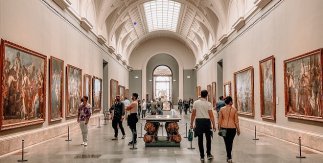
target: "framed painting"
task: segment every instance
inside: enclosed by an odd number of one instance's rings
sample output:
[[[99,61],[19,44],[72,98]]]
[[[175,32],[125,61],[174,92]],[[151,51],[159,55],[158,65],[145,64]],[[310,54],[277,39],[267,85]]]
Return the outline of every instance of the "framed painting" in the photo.
[[[63,99],[64,79],[64,61],[55,57],[51,56],[50,58],[49,67],[49,90],[50,88],[49,96],[48,101],[49,99],[49,121],[52,122],[61,120],[63,117]]]
[[[2,77],[0,90],[1,94],[0,103],[0,122],[1,130],[7,130],[37,124],[41,124],[45,121],[46,113],[46,82],[47,62],[47,58],[46,56],[23,47],[5,40],[1,40],[1,53],[0,72]]]
[[[212,82],[212,89],[211,93],[212,101],[212,106],[215,107],[216,105],[216,82]]]
[[[232,93],[231,88],[231,82],[230,81],[225,83],[224,84],[224,97],[231,96],[232,96],[232,95],[231,91]]]
[[[201,86],[197,86],[196,89],[196,94],[197,98],[200,98],[201,88]]]
[[[254,70],[252,66],[250,66],[250,67],[234,73],[234,90],[235,96],[234,100],[235,102],[235,106],[238,110],[238,114],[243,115],[250,116],[254,117]]]
[[[102,104],[102,79],[101,79],[97,77],[93,76],[93,82],[92,80],[93,86],[92,90],[93,94],[93,97],[92,95],[93,100],[92,100],[93,102],[92,107],[93,105],[93,109],[94,113],[96,111],[100,111],[102,107],[101,108]]]
[[[121,99],[124,99],[125,97],[125,87],[120,85],[119,86],[119,94]]]
[[[87,96],[89,100],[88,99],[88,103],[92,104],[93,103],[92,96],[92,89],[91,91],[92,87],[91,88],[92,84],[92,76],[87,74],[84,74],[83,79],[83,96]]]
[[[125,95],[124,96],[129,99],[130,97],[129,96],[130,94],[129,89],[125,89]]]
[[[260,89],[260,101],[261,117],[264,119],[275,120],[276,116],[276,97],[275,70],[275,60],[274,56],[271,56],[267,58],[260,61],[259,63]]]
[[[323,111],[322,107],[323,103],[322,84],[323,80],[322,76],[322,59],[323,55],[322,53],[323,49],[319,49],[284,61],[284,73],[285,95],[285,114],[287,117],[301,119],[317,121],[323,122]]]
[[[66,105],[66,113],[65,113],[67,118],[72,118],[77,116],[78,112],[78,107],[81,102],[82,94],[82,69],[75,67],[71,65],[67,65],[66,70]]]
[[[112,79],[110,81],[110,108],[113,104],[116,96],[117,95],[119,94],[118,89],[119,91],[118,82],[119,81]]]
[[[212,91],[211,93],[212,89],[211,85],[207,85],[208,96],[207,99],[209,102],[213,102],[211,101],[212,97]]]

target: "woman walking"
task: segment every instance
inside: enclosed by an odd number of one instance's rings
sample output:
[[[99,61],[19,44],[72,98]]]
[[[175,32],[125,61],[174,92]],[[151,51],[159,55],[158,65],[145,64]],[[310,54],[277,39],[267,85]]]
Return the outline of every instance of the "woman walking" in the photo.
[[[224,130],[226,130],[226,134],[227,135],[223,136],[226,148],[227,156],[227,161],[228,163],[232,163],[232,149],[233,141],[235,137],[236,133],[239,137],[240,133],[239,121],[238,118],[237,109],[233,106],[231,105],[233,104],[232,99],[230,96],[227,96],[224,101],[225,101],[226,106],[224,106],[221,110],[220,108],[219,117],[219,129]]]

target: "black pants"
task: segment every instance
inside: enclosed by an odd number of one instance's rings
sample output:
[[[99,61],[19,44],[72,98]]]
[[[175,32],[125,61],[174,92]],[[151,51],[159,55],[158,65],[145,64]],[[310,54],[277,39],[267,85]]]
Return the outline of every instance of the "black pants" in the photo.
[[[132,133],[133,137],[133,141],[136,142],[137,138],[137,134],[136,125],[138,121],[137,113],[133,113],[129,115],[128,118],[128,125]]]
[[[112,122],[112,126],[114,129],[114,133],[115,131],[114,137],[118,137],[118,124],[119,126],[119,127],[123,135],[125,135],[125,133],[121,119],[113,119]]]
[[[224,137],[224,140],[226,148],[227,155],[227,159],[232,159],[232,153],[233,141],[235,137],[236,133],[236,129],[234,128],[228,128],[227,130],[226,137]]]
[[[142,110],[142,117],[143,119],[146,115],[146,110]]]
[[[207,152],[206,150],[207,155],[211,155],[211,133],[212,135],[211,127],[211,123],[210,119],[196,119],[196,127],[195,131],[198,137],[198,144],[201,158],[204,158],[204,154],[203,139],[204,134],[205,134],[206,140],[206,144]]]

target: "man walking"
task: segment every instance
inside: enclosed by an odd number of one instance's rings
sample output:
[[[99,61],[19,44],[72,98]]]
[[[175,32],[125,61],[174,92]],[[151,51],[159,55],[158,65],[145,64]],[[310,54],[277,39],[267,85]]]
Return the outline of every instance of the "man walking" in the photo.
[[[123,103],[121,102],[120,97],[121,96],[117,95],[115,104],[111,107],[111,111],[113,111],[112,127],[114,128],[114,133],[115,131],[114,138],[111,140],[118,140],[118,125],[122,133],[122,139],[126,138],[125,137],[125,132],[122,124],[125,114],[125,107]]]
[[[204,161],[204,156],[205,156],[203,144],[203,136],[205,133],[206,140],[206,144],[207,152],[206,150],[207,155],[207,159],[209,160],[213,159],[213,155],[211,153],[211,137],[212,133],[211,129],[216,130],[214,116],[213,117],[212,107],[211,103],[206,100],[208,94],[207,90],[203,90],[202,92],[201,90],[201,98],[194,102],[193,107],[191,118],[191,126],[189,127],[193,128],[194,120],[195,122],[195,130],[196,134],[198,137],[198,144],[200,153],[201,161]],[[212,122],[212,127],[211,125]]]

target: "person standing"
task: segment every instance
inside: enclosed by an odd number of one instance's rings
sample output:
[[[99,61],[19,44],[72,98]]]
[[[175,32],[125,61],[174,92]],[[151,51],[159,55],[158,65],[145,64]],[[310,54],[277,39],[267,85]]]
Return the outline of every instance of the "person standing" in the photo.
[[[223,96],[221,96],[220,95],[219,100],[216,104],[216,109],[218,117],[219,116],[219,112],[221,108],[225,106],[225,104]]]
[[[129,142],[128,146],[129,145],[135,144],[137,143],[136,138],[137,140],[137,134],[136,125],[138,121],[137,113],[138,111],[138,102],[137,97],[138,99],[138,95],[137,93],[133,93],[132,96],[132,103],[125,109],[131,113],[128,116],[128,125],[133,135],[133,140]]]
[[[141,114],[141,110],[142,112],[141,108],[142,110],[141,101],[142,100],[138,100],[138,114],[137,112],[139,120],[141,116],[140,117]]]
[[[156,115],[157,113],[157,102],[155,100],[154,98],[151,104],[151,115]]]
[[[184,106],[184,110],[186,116],[187,115],[189,108],[189,101],[188,100],[184,100],[183,102]]]
[[[123,124],[122,125],[124,119],[125,113],[125,107],[123,103],[121,102],[120,97],[118,94],[116,97],[116,101],[114,105],[112,106],[110,110],[113,111],[112,127],[113,127],[115,134],[114,133],[114,138],[111,140],[118,140],[118,125],[122,133],[122,139],[126,138],[125,137],[125,133],[124,129]]]
[[[221,109],[219,113],[219,125],[218,127],[222,129],[227,129],[226,136],[222,138],[224,138],[225,145],[226,147],[227,157],[227,161],[228,163],[232,163],[232,149],[233,141],[235,137],[236,133],[239,137],[240,133],[239,121],[238,117],[237,110],[233,105],[232,98],[229,96],[227,96],[224,101],[226,105],[226,106]]]
[[[182,99],[181,98],[178,102],[178,109],[180,113],[180,115],[182,115],[183,105]]]
[[[82,134],[83,141],[82,145],[87,146],[88,138],[88,123],[91,116],[91,106],[88,102],[88,98],[87,96],[83,96],[82,100],[81,100],[82,102],[79,107],[78,110],[78,116],[77,120],[80,125],[81,130]]]
[[[203,144],[203,136],[205,133],[206,140],[206,144],[207,152],[206,150],[207,155],[207,159],[209,160],[213,159],[213,155],[211,153],[211,135],[213,134],[211,130],[216,131],[215,121],[214,118],[211,103],[206,100],[208,94],[207,90],[202,90],[201,93],[201,98],[194,102],[191,117],[191,126],[190,126],[193,130],[194,123],[195,121],[195,132],[198,137],[198,143],[200,154],[201,161],[204,161],[204,156],[205,156]],[[211,125],[212,122],[212,127]]]
[[[147,104],[144,98],[142,101],[142,118],[146,117]]]

